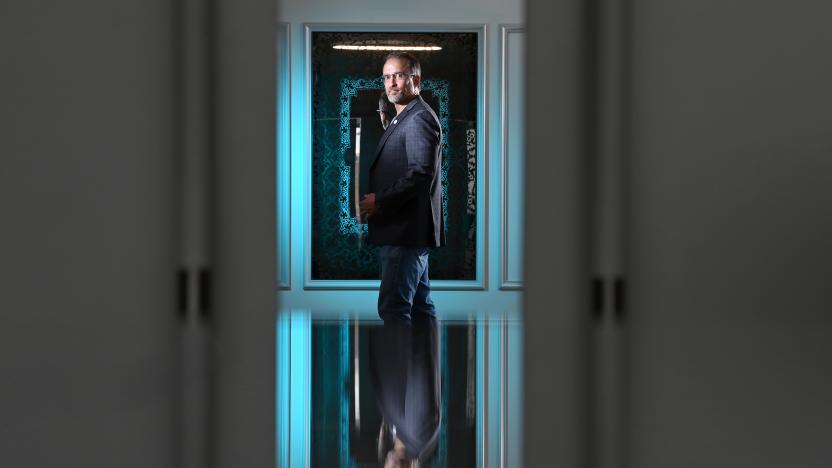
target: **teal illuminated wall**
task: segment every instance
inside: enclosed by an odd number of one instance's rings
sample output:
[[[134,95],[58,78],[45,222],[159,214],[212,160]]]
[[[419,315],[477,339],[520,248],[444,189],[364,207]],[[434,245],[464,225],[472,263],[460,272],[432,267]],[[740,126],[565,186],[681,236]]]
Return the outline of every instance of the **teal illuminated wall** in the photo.
[[[278,0],[286,22],[286,40],[278,42],[280,68],[278,123],[278,221],[280,260],[277,283],[284,288],[278,298],[284,309],[295,311],[280,316],[278,330],[278,458],[283,466],[307,466],[311,418],[309,369],[311,356],[311,328],[308,310],[327,310],[340,317],[374,310],[377,297],[377,281],[331,282],[311,280],[312,145],[311,116],[312,88],[306,22],[313,21],[340,28],[380,29],[386,24],[400,25],[405,17],[411,30],[461,30],[478,33],[478,64],[467,71],[478,79],[476,143],[479,158],[475,183],[478,199],[476,243],[477,275],[476,281],[436,281],[433,295],[441,316],[486,317],[490,314],[520,316],[521,292],[502,288],[509,281],[512,287],[520,287],[522,220],[506,215],[507,206],[516,211],[523,203],[516,198],[523,181],[517,175],[522,166],[522,122],[507,122],[503,116],[504,102],[518,102],[522,88],[515,86],[503,90],[505,66],[518,67],[523,50],[516,42],[507,49],[514,59],[504,61],[502,26],[520,23],[522,16],[516,3],[493,0],[442,1],[442,25],[432,26],[438,11],[423,4],[395,4],[395,8],[376,0],[358,9],[349,1],[334,3],[317,0],[298,2]],[[488,381],[505,380],[508,400],[501,410],[499,395],[493,392],[485,395],[488,424],[487,433],[478,434],[477,451],[486,463],[477,466],[496,467],[505,449],[508,466],[519,466],[519,447],[511,440],[501,449],[499,430],[502,425],[519,434],[521,357],[522,341],[518,326],[508,326],[505,336],[498,322],[477,325],[477,387],[478,402]],[[514,83],[522,83],[520,69],[509,72]],[[510,146],[504,148],[504,135]]]

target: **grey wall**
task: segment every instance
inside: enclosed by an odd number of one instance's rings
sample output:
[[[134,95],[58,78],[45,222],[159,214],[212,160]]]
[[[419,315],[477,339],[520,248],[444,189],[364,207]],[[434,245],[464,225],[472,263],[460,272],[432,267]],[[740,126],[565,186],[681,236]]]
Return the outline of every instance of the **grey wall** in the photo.
[[[173,11],[168,2],[89,1],[66,3],[4,2],[0,12],[0,86],[3,96],[0,111],[0,214],[0,370],[0,463],[4,466],[171,466],[175,455],[175,266],[175,123]]]
[[[183,444],[183,390],[205,375],[179,366],[184,350],[195,351],[178,316],[176,273],[182,259],[182,192],[183,141],[193,136],[193,121],[182,122],[187,86],[205,84],[181,82],[190,61],[180,55],[184,33],[196,23],[208,28],[209,36],[197,37],[212,55],[200,75],[207,77],[213,98],[209,126],[210,151],[196,155],[208,165],[215,156],[213,215],[213,315],[201,332],[213,354],[213,389],[207,394],[214,414],[197,437],[216,466],[274,466],[274,222],[251,226],[250,219],[274,219],[274,5],[269,2],[214,2],[216,21],[184,13],[194,6],[185,2],[85,2],[4,2],[0,10],[0,88],[4,94],[0,108],[2,169],[0,173],[0,371],[0,466],[183,467],[184,449],[200,446]]]
[[[825,436],[832,431],[828,358],[832,353],[832,322],[825,284],[832,273],[832,212],[828,207],[832,194],[832,135],[829,131],[831,61],[826,50],[832,39],[825,21],[831,10],[819,2],[744,1],[714,2],[550,2],[529,0],[529,88],[552,90],[529,101],[528,166],[526,337],[526,466],[571,466],[690,467],[713,466],[736,467],[829,466],[832,455]],[[628,288],[624,321],[589,319],[589,280],[593,272],[582,269],[604,244],[593,229],[616,224],[607,220],[589,222],[577,214],[604,197],[614,178],[623,210],[616,242]],[[558,175],[565,172],[580,182],[586,174],[605,174],[601,183],[591,178],[584,192]],[[589,386],[600,381],[611,385],[618,399],[592,400],[606,390]],[[620,170],[609,176],[609,139],[621,140],[611,150]],[[616,87],[590,73],[599,69],[615,72]],[[618,70],[605,54],[618,47],[624,66]],[[612,125],[603,111],[621,108]],[[614,346],[597,342],[600,337],[615,339]],[[619,455],[615,458],[598,453],[599,447]],[[612,429],[598,424],[605,420],[617,424]]]
[[[832,108],[832,56],[828,52],[832,37],[826,21],[832,9],[817,2],[735,1],[723,2],[632,2],[629,20],[631,35],[627,101],[629,200],[628,252],[631,284],[631,319],[628,325],[628,443],[630,466],[819,467],[832,464],[832,450],[825,435],[832,433],[832,375],[828,370],[832,347],[832,309],[825,291],[832,274],[832,142],[829,113]]]

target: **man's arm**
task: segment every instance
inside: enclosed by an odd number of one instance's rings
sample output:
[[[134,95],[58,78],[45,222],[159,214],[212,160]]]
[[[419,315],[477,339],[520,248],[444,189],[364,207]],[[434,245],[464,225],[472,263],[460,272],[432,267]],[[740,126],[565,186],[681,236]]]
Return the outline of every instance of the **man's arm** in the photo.
[[[421,191],[427,191],[435,176],[437,152],[440,141],[440,128],[431,113],[425,110],[418,113],[408,118],[405,137],[407,164],[406,174],[375,194],[375,206],[378,211],[387,212],[397,211],[402,205]]]

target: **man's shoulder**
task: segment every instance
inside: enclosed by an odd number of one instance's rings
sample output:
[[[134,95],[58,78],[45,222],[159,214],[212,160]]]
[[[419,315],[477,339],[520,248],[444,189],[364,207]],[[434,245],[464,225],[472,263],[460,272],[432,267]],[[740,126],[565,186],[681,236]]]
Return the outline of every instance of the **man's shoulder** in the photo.
[[[409,119],[415,123],[428,123],[430,126],[439,125],[438,118],[433,110],[419,98],[419,102],[410,110],[411,118]]]

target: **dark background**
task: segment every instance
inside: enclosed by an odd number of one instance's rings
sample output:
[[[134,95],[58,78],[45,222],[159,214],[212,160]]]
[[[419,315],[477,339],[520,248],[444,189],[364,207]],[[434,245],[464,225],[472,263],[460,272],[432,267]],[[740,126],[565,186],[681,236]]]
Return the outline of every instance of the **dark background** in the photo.
[[[468,206],[468,185],[469,171],[476,171],[476,160],[469,164],[471,156],[466,150],[466,131],[472,128],[476,131],[477,109],[477,33],[428,33],[312,32],[312,38],[312,247],[312,278],[339,280],[362,279],[377,279],[379,274],[376,248],[353,234],[343,235],[339,228],[339,187],[340,173],[336,165],[343,159],[349,163],[354,160],[354,136],[350,134],[351,148],[347,154],[340,154],[341,83],[343,79],[377,80],[375,91],[359,91],[351,102],[351,118],[362,118],[362,174],[367,173],[374,158],[381,127],[376,111],[379,92],[383,89],[380,77],[386,51],[345,51],[331,48],[336,44],[372,44],[378,42],[442,46],[442,51],[414,53],[421,62],[423,83],[429,80],[445,80],[448,84],[448,125],[443,136],[443,164],[446,169],[447,216],[446,245],[433,251],[430,258],[431,279],[472,280],[476,278],[476,201],[473,211]],[[441,119],[439,103],[435,94],[425,89],[424,98]],[[351,202],[353,198],[351,185],[349,195]]]

